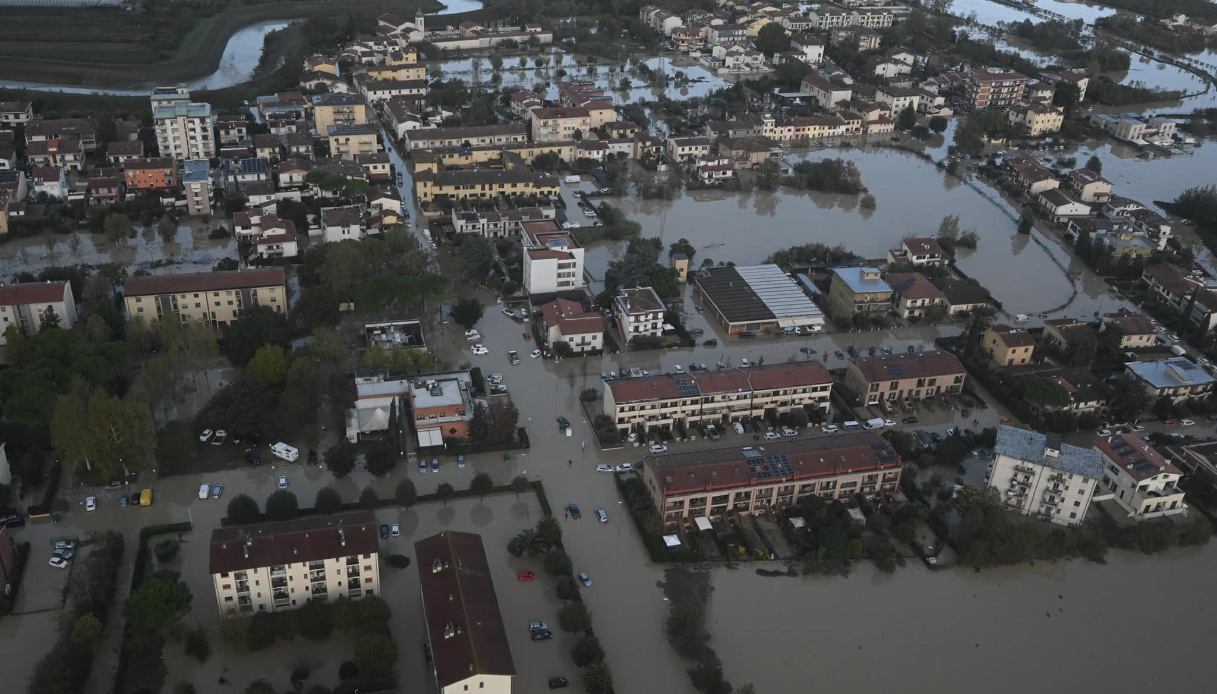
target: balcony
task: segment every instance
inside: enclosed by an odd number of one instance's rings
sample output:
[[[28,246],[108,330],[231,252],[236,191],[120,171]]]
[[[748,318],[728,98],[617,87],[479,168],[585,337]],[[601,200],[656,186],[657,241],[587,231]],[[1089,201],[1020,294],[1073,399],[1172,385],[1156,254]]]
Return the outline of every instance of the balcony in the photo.
[[[318,584],[320,585],[314,585],[311,589],[309,594],[313,597],[328,597],[328,587],[324,584]]]
[[[272,578],[278,576],[285,576],[286,574],[285,568],[281,566],[275,567],[270,570],[270,575]]]
[[[1010,488],[1019,487],[1030,487],[1030,478],[1018,475],[1015,475],[1010,478],[1009,483]]]
[[[359,589],[361,584],[358,579],[350,579],[347,583],[347,587],[348,591],[357,590]]]
[[[272,579],[271,584],[272,588],[278,589],[282,589],[287,587],[287,578],[284,576],[279,576]]]
[[[313,570],[309,572],[309,578],[310,582],[324,581],[326,577],[326,572],[323,570]]]
[[[1018,472],[1023,473],[1027,475],[1032,475],[1035,471],[1034,467],[1026,464],[1015,464],[1014,469]]]
[[[355,566],[349,566],[347,569],[346,575],[348,578],[360,576],[360,569],[357,565]]]
[[[250,591],[248,581],[238,581],[236,584],[236,591],[239,593],[247,593]]]

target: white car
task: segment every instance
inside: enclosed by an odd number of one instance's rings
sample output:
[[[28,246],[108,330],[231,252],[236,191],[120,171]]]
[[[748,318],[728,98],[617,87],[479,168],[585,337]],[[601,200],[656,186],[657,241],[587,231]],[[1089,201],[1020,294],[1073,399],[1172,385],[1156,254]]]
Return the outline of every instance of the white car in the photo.
[[[288,488],[288,480],[286,476],[279,476],[278,481],[278,488],[283,489]]]
[[[1104,428],[1096,432],[1098,436],[1103,437],[1108,437],[1112,435],[1111,430]]]
[[[1190,418],[1184,418],[1179,420],[1180,426],[1193,426],[1196,422]]]
[[[674,369],[675,373],[683,373],[684,370],[682,365],[678,364],[673,367],[675,368]]]
[[[219,446],[223,444],[227,437],[227,431],[222,429],[216,431],[210,443],[214,446]]]
[[[541,350],[539,349],[534,349],[530,354],[530,358],[537,358],[541,356]]]
[[[629,472],[633,470],[633,466],[628,463],[622,463],[615,466],[615,471],[620,473],[625,472]]]
[[[465,331],[464,335],[467,340],[473,340],[480,339],[481,335],[479,331],[475,329]]]
[[[92,496],[88,496],[85,501],[85,511],[95,511],[97,507],[97,502],[96,497]]]
[[[202,443],[206,443],[210,439],[214,432],[210,429],[205,429],[199,436],[199,441]]]
[[[790,437],[794,437],[799,435],[798,430],[791,427],[784,427],[782,430],[782,435]]]
[[[606,472],[610,473],[613,472],[613,467],[610,465],[601,463],[603,464],[597,464],[596,471],[601,472]]]
[[[67,568],[69,562],[63,558],[56,556],[54,556],[49,559],[48,564],[53,567],[61,569]]]
[[[637,442],[638,438],[637,432],[630,432],[627,438],[630,443]]]
[[[827,433],[834,433],[839,431],[839,427],[834,424],[825,424],[821,426],[822,432]]]
[[[479,356],[489,354],[489,350],[483,346],[479,344],[472,347],[471,350],[473,354]]]
[[[773,431],[769,431],[764,434],[764,440],[776,440],[781,437],[779,433]]]
[[[649,447],[649,452],[652,454],[660,454],[665,453],[669,450],[665,445],[659,444],[651,444]]]
[[[732,423],[734,429],[738,435],[743,435],[745,432],[744,428],[741,422],[736,421]]]
[[[740,361],[740,366],[743,367],[749,367],[751,363],[749,359],[745,358],[741,358]]]

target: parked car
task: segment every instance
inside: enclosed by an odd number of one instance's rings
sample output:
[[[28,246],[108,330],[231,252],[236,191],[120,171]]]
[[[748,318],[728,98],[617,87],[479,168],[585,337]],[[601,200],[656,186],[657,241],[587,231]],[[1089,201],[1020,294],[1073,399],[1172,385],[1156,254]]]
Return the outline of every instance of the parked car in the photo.
[[[764,440],[776,440],[781,438],[781,435],[778,433],[773,431],[769,431],[764,434]]]
[[[49,565],[55,568],[63,569],[67,568],[69,562],[68,561],[56,556],[52,556],[48,562]]]
[[[557,421],[560,430],[564,430],[570,426],[570,422],[567,418],[563,416],[558,416]]]
[[[1104,428],[1097,431],[1097,435],[1101,437],[1110,437],[1112,434],[1112,430]]]
[[[823,424],[821,427],[822,432],[827,433],[836,433],[839,429],[838,425],[832,424]]]
[[[218,484],[213,484],[211,491],[211,499],[221,499],[224,489],[224,485]]]
[[[479,356],[489,354],[489,350],[482,345],[478,344],[479,345],[474,345],[471,349],[472,353]]]
[[[799,435],[798,430],[791,427],[784,427],[781,432],[783,436],[793,437]]]
[[[462,454],[458,454],[457,462],[458,468],[465,468],[465,456]]]
[[[261,464],[261,459],[259,454],[251,451],[246,456],[246,461],[248,464],[256,466]]]
[[[467,338],[473,338],[480,335],[479,331],[476,329],[471,329],[464,332],[464,336]]]
[[[601,472],[609,472],[609,473],[613,472],[613,468],[611,465],[602,463],[603,464],[597,464],[596,471]]]
[[[394,523],[391,527],[390,532],[391,536],[395,537],[400,536],[400,524]]]
[[[388,524],[381,524],[379,527],[379,535],[381,539],[386,539],[389,535],[390,529]]]
[[[607,513],[604,508],[599,507],[595,509],[595,513],[599,522],[603,523],[607,523],[608,521]]]
[[[717,346],[719,341],[715,338],[711,338],[703,341],[703,346]]]
[[[905,424],[915,424],[919,422],[918,417],[911,415],[903,418],[902,422]]]
[[[553,677],[548,680],[548,688],[551,689],[565,688],[569,686],[569,680],[564,677]]]
[[[592,585],[592,581],[588,575],[584,572],[580,572],[576,575],[579,581],[584,587],[589,587]]]
[[[1193,426],[1196,422],[1190,418],[1183,418],[1178,421],[1181,426]]]
[[[222,429],[216,431],[210,443],[214,446],[219,446],[223,444],[227,437],[227,431]]]
[[[541,350],[539,349],[534,349],[530,354],[530,358],[537,358],[541,356]]]
[[[615,466],[615,471],[620,473],[623,472],[629,472],[633,470],[632,464],[627,463],[622,463]]]
[[[651,454],[660,454],[668,452],[667,446],[662,444],[651,444],[648,449]]]
[[[210,429],[204,429],[199,436],[199,440],[201,443],[205,443],[209,441],[213,434],[213,431]]]
[[[308,456],[308,465],[314,466],[318,464],[319,458],[316,449],[310,449]]]
[[[428,467],[427,462],[425,458],[420,459],[418,465],[420,474],[426,474],[428,471]]]
[[[96,510],[97,506],[97,502],[96,497],[92,496],[88,496],[85,501],[85,510],[90,512]]]
[[[552,632],[547,629],[542,630],[537,630],[530,632],[530,638],[535,641],[544,640],[548,640],[552,638]]]
[[[571,518],[576,520],[581,519],[581,510],[576,504],[572,503],[568,505],[567,510]]]
[[[278,479],[278,488],[283,489],[288,488],[288,480],[286,476],[281,475]]]
[[[431,472],[438,472],[440,468],[440,462],[438,458],[433,458],[431,462]]]
[[[531,582],[535,580],[535,576],[534,572],[527,570],[519,571],[517,575],[517,580],[520,582]]]
[[[128,507],[129,503],[128,496],[124,494],[120,496],[119,500],[119,504],[120,508],[124,508]]]
[[[746,432],[741,422],[736,421],[732,423],[733,427],[737,434],[742,435]]]

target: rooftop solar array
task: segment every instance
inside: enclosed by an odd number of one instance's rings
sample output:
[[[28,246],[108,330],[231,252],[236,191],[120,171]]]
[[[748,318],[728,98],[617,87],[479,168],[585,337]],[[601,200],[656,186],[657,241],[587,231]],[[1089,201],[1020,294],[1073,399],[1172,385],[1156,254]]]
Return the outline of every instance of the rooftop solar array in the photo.
[[[678,393],[681,397],[689,397],[701,395],[700,387],[696,382],[686,378],[677,378],[676,382]]]
[[[785,452],[763,457],[759,455],[750,455],[746,452],[751,476],[756,479],[788,478],[793,476],[793,470]]]

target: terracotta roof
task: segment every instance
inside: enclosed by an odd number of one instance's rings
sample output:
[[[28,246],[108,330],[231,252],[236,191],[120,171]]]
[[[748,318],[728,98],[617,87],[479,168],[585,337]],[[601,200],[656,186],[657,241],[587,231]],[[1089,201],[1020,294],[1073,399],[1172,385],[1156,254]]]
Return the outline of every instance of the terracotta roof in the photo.
[[[794,481],[869,471],[901,469],[901,460],[891,445],[872,431],[829,436],[774,442],[758,447],[733,447],[648,457],[643,462],[653,473],[663,495],[668,496],[696,492],[738,488],[781,481]],[[779,456],[784,456],[789,465],[787,475],[780,463],[773,464]]]
[[[1007,348],[1033,346],[1036,344],[1034,337],[1024,329],[1012,327],[1002,324],[994,324],[988,330],[993,332]]]
[[[902,242],[905,247],[914,255],[933,255],[944,256],[945,253],[941,246],[934,238],[926,237],[906,237]]]
[[[948,352],[931,351],[908,354],[910,353],[851,359],[851,365],[859,371],[868,383],[956,375],[965,373],[965,368],[956,356]]]
[[[584,118],[590,115],[588,109],[581,107],[549,107],[535,109],[531,111],[534,118],[540,120],[566,118]]]
[[[888,273],[885,279],[894,292],[904,299],[915,300],[945,300],[943,293],[936,287],[921,273]]]
[[[1144,316],[1123,309],[1118,312],[1104,315],[1104,321],[1120,329],[1121,333],[1126,336],[1153,334],[1156,332],[1150,320]]]
[[[1194,289],[1203,286],[1199,281],[1187,275],[1183,269],[1169,263],[1159,263],[1149,266],[1143,271],[1143,275],[1147,275],[1161,285],[1170,293],[1174,295],[1185,295]]]
[[[1116,434],[1110,437],[1095,436],[1095,445],[1104,456],[1120,468],[1124,472],[1140,482],[1160,474],[1182,475],[1182,471],[1141,438],[1140,434],[1128,433],[1126,434]]]
[[[367,511],[356,511],[331,516],[302,518],[294,520],[225,527],[212,530],[208,571],[213,574],[269,566],[329,559],[352,555],[376,553],[379,549],[377,524],[372,513]]]
[[[831,385],[831,379],[825,367],[819,362],[808,361],[682,374],[661,374],[639,378],[611,380],[608,386],[616,404],[632,403],[730,393],[759,391],[815,385]]]
[[[421,588],[424,618],[432,653],[435,676],[440,690],[476,675],[515,676],[515,670],[484,548],[480,536],[475,534],[449,531],[416,542],[414,546]]]
[[[6,285],[0,285],[0,305],[10,306],[58,302],[64,300],[66,281],[52,281],[48,282],[25,283]]]
[[[126,280],[124,287],[124,296],[144,296],[185,292],[198,292],[276,286],[284,286],[286,280],[283,268],[268,268],[258,270],[176,274],[133,277]]]

